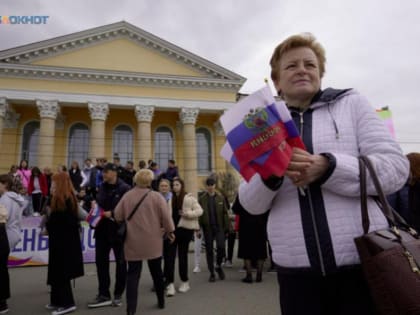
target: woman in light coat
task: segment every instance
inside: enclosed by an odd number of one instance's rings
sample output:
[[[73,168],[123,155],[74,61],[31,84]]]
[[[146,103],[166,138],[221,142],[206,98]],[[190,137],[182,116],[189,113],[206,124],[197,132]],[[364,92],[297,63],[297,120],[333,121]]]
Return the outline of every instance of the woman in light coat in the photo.
[[[191,194],[185,193],[185,186],[183,180],[176,178],[173,182],[172,213],[172,218],[176,228],[175,232],[176,240],[171,244],[166,241],[165,246],[164,261],[165,259],[165,268],[164,272],[167,285],[167,296],[171,296],[175,295],[174,277],[175,261],[178,252],[179,266],[179,273],[181,280],[181,284],[178,289],[180,293],[185,293],[190,290],[188,274],[188,254],[189,244],[193,237],[193,232],[200,229],[198,219],[202,215],[203,211],[196,198]]]
[[[170,215],[167,204],[161,194],[150,189],[151,183],[154,177],[153,172],[147,169],[142,169],[136,174],[134,178],[136,185],[134,188],[125,194],[118,204],[115,210],[114,215],[116,222],[124,222],[132,212],[141,199],[145,197],[130,221],[127,221],[127,233],[124,245],[124,250],[125,258],[128,263],[127,284],[127,289],[126,293],[127,301],[127,314],[131,315],[135,314],[137,307],[138,287],[143,261],[147,260],[149,269],[152,275],[158,301],[159,308],[164,308],[165,304],[164,299],[164,282],[161,263],[163,249],[162,234],[162,229],[167,234],[169,239],[173,242],[174,236],[173,232],[175,228]]]
[[[362,272],[354,238],[363,234],[360,204],[360,188],[358,159],[360,155],[368,156],[377,172],[386,194],[393,193],[402,187],[408,178],[408,161],[384,124],[366,99],[354,90],[321,89],[321,80],[325,71],[325,51],[311,34],[302,34],[289,37],[275,48],[270,64],[274,86],[286,104],[305,144],[306,150],[294,148],[285,177],[279,178],[274,176],[264,180],[257,174],[247,183],[243,183],[239,190],[239,199],[242,206],[252,214],[262,214],[270,209],[267,231],[273,254],[274,261],[278,266],[281,311],[282,315],[373,314],[372,303]],[[374,200],[369,199],[370,230],[387,228],[387,222]],[[369,176],[367,191],[368,195],[376,195],[373,183]]]
[[[7,174],[0,175],[0,314],[4,314],[8,312],[7,300],[10,296],[10,289],[8,269],[8,257],[10,253],[19,242],[21,238],[21,221],[23,210],[26,207],[27,203],[22,196],[13,191],[15,188],[13,184],[13,177]]]

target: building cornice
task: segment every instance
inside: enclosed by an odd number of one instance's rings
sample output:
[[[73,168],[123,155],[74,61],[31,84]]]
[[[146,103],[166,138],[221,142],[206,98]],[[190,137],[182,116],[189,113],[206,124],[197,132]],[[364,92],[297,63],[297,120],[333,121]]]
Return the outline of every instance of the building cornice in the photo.
[[[18,64],[27,64],[35,61],[100,43],[121,38],[128,39],[142,46],[150,49],[168,58],[185,65],[205,75],[210,78],[225,80],[232,80],[241,85],[245,82],[245,78],[235,73],[160,38],[125,21],[115,23],[103,26],[34,43],[6,50],[0,51],[0,62]]]
[[[22,102],[24,103],[33,102],[37,99],[48,99],[57,100],[63,106],[69,104],[73,106],[81,105],[86,107],[89,102],[100,103],[108,103],[111,108],[134,108],[135,105],[148,105],[153,104],[157,110],[179,111],[181,107],[199,108],[202,113],[220,113],[232,107],[235,103],[234,101],[210,101],[202,100],[180,99],[159,98],[151,97],[122,96],[112,95],[105,95],[74,93],[24,90],[0,89],[0,97],[5,97],[10,104]]]
[[[237,92],[241,88],[242,83],[233,80],[198,77],[166,75],[132,72],[104,70],[45,66],[24,65],[16,64],[0,63],[0,77],[7,77],[50,80],[69,81],[84,83],[95,83],[158,87],[185,88],[189,89],[214,90],[221,90]]]

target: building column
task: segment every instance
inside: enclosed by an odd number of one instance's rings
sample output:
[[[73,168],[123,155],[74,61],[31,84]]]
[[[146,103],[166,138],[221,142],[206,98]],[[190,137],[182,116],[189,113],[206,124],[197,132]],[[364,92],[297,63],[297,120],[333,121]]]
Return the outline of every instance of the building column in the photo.
[[[90,156],[92,159],[105,157],[105,122],[109,113],[109,105],[106,103],[98,103],[88,102],[88,108],[91,120],[90,141]]]
[[[153,119],[154,111],[154,106],[148,105],[135,105],[135,113],[138,123],[137,133],[138,149],[138,157],[139,161],[143,160],[147,163],[148,160],[153,159],[152,154],[152,138],[151,123]]]
[[[39,145],[38,143],[38,166],[42,169],[46,167],[53,167],[54,162],[55,134],[55,124],[58,113],[60,109],[57,100],[37,100],[36,103],[38,110],[40,118]]]
[[[184,162],[184,178],[186,191],[193,194],[197,197],[198,186],[197,175],[198,177],[197,168],[197,158],[196,137],[196,133],[195,126],[196,122],[199,112],[199,108],[182,108],[179,114],[181,122],[183,126],[183,140]]]
[[[0,98],[0,145],[2,144],[3,134],[4,123],[6,115],[7,112],[9,107],[6,98],[2,97],[4,98]]]

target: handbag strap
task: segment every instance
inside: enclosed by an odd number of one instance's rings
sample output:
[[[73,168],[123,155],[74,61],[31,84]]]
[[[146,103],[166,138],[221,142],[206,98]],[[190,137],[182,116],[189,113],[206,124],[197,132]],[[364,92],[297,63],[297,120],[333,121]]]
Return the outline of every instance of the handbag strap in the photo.
[[[126,221],[129,221],[133,216],[140,206],[150,192],[152,190],[150,190],[145,193],[145,194],[136,205],[130,214],[127,218]]]
[[[362,219],[363,229],[365,234],[368,232],[370,224],[368,214],[367,197],[367,174],[366,169],[367,169],[373,182],[376,191],[378,195],[378,199],[379,207],[383,214],[386,218],[391,227],[397,227],[396,219],[383,191],[381,184],[377,175],[374,167],[370,159],[366,156],[362,156],[359,158],[360,176],[361,207],[362,215]]]
[[[369,230],[370,225],[370,221],[368,213],[367,198],[367,181],[366,168],[364,162],[361,158],[359,158],[360,180],[360,187],[361,205],[361,209],[362,223],[364,234],[367,234]]]

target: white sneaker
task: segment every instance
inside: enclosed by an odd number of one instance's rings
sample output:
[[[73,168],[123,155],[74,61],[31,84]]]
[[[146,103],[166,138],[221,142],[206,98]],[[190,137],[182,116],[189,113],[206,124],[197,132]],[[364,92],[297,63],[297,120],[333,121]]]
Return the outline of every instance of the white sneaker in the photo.
[[[45,307],[47,310],[56,310],[58,307],[51,304],[46,304]]]
[[[200,273],[201,272],[201,268],[198,266],[196,266],[193,271],[193,273]]]
[[[173,283],[171,283],[167,286],[166,291],[166,296],[169,297],[173,297],[176,293],[176,291]]]
[[[225,267],[228,268],[232,268],[233,266],[232,261],[227,260],[225,263]]]
[[[179,292],[184,293],[188,292],[190,289],[189,283],[187,282],[181,282],[181,284],[178,290]]]

